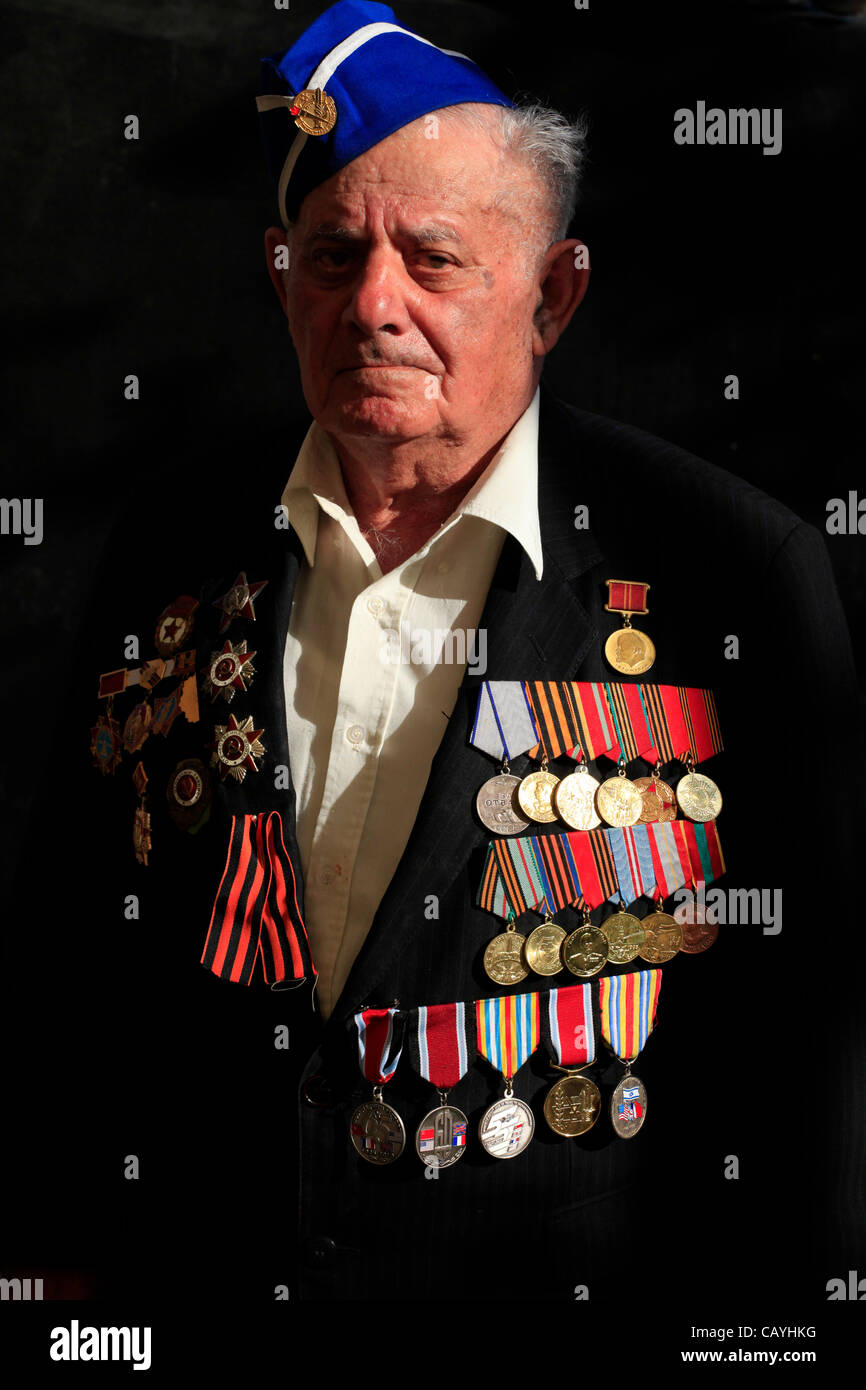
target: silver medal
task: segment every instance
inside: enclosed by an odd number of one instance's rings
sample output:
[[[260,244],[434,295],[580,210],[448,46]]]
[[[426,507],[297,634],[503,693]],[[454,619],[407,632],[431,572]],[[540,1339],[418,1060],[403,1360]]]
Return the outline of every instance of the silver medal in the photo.
[[[534,1130],[534,1118],[531,1108],[520,1100],[512,1096],[496,1102],[484,1113],[479,1126],[479,1138],[486,1151],[496,1158],[507,1159],[516,1156],[526,1148],[532,1139]]]
[[[404,1150],[406,1137],[403,1122],[397,1111],[377,1098],[358,1105],[351,1118],[350,1135],[353,1146],[361,1157],[376,1165],[384,1165],[396,1161]]]
[[[448,1168],[457,1162],[464,1154],[466,1147],[468,1121],[464,1113],[455,1107],[443,1104],[428,1113],[421,1122],[416,1135],[415,1144],[418,1155],[428,1167]]]
[[[506,835],[516,834],[529,828],[530,821],[523,816],[518,807],[516,792],[522,779],[508,773],[502,773],[488,780],[478,791],[476,801],[476,809],[480,820],[487,829],[497,834]]]
[[[610,1110],[613,1127],[619,1137],[630,1138],[637,1134],[644,1122],[647,1106],[647,1095],[643,1083],[630,1072],[621,1078],[613,1093]]]

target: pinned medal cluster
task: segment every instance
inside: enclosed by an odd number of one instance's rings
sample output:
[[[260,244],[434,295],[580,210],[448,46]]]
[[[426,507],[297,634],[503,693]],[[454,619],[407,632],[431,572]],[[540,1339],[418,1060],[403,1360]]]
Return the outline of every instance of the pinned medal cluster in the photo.
[[[155,656],[136,667],[124,667],[100,675],[98,694],[107,704],[91,730],[91,754],[102,775],[114,775],[126,755],[138,755],[151,736],[168,738],[181,714],[186,724],[200,724],[200,715],[196,649],[192,644],[199,599],[183,594],[166,606],[157,619],[154,632]],[[195,834],[209,818],[212,792],[210,770],[200,758],[186,756],[177,763],[164,789],[170,818],[180,830]],[[231,702],[238,692],[246,692],[255,674],[253,659],[255,652],[248,651],[246,641],[225,641],[211,654],[199,676],[202,697]],[[247,770],[256,770],[255,759],[265,751],[260,739],[263,729],[255,729],[252,718],[239,719],[231,713],[226,724],[216,726],[209,764],[223,777],[231,776],[241,781]],[[220,611],[220,637],[236,618],[256,619],[253,601],[268,581],[250,584],[242,571],[229,591],[214,603]],[[152,845],[151,817],[146,805],[148,777],[143,758],[138,758],[131,775],[139,801],[133,821],[133,843],[137,861],[147,866]],[[115,716],[115,700],[133,691],[136,697],[122,724]]]
[[[653,969],[598,981],[595,999],[591,985],[463,1003],[421,1007],[415,1010],[367,1009],[355,1015],[361,1072],[373,1085],[373,1097],[356,1108],[350,1121],[350,1139],[358,1155],[377,1167],[399,1159],[406,1145],[406,1129],[400,1114],[383,1099],[383,1087],[392,1080],[407,1041],[413,1068],[439,1091],[439,1104],[422,1117],[415,1135],[415,1150],[426,1167],[451,1168],[466,1152],[469,1128],[468,1116],[448,1100],[448,1092],[462,1080],[475,1058],[480,1056],[504,1078],[505,1093],[483,1113],[478,1126],[478,1142],[493,1159],[514,1158],[528,1146],[535,1131],[533,1108],[514,1094],[514,1077],[542,1042],[554,1068],[564,1073],[545,1096],[542,1113],[550,1129],[564,1137],[578,1137],[594,1126],[602,1110],[602,1093],[594,1080],[583,1073],[597,1062],[596,1015],[607,1047],[626,1068],[609,1101],[609,1114],[615,1133],[631,1139],[643,1126],[647,1108],[646,1088],[631,1069],[654,1025],[662,971]]]

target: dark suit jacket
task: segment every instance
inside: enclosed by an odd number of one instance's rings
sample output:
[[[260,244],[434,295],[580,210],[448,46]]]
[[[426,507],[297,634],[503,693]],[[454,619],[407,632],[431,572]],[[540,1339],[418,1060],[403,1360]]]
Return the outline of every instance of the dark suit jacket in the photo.
[[[289,436],[266,481],[236,468],[231,489],[214,473],[215,513],[186,530],[185,590],[199,580],[191,565],[207,565],[196,639],[202,660],[216,645],[217,599],[240,571],[269,583],[256,604],[256,623],[235,623],[256,653],[256,683],[230,707],[265,727],[262,771],[219,786],[212,822],[194,837],[178,835],[162,810],[162,785],[181,754],[200,751],[206,730],[226,714],[203,701],[203,726],[179,726],[163,746],[142,750],[153,790],[154,851],[147,871],[130,862],[128,771],[111,790],[118,804],[116,844],[94,801],[87,835],[101,838],[100,858],[126,867],[90,874],[99,906],[89,946],[57,950],[81,979],[104,976],[106,958],[123,989],[111,1006],[101,996],[84,1054],[105,1071],[105,1027],[131,1025],[124,1074],[137,1094],[118,1145],[154,1147],[161,1188],[139,1213],[144,1249],[168,1219],[174,1238],[204,1268],[248,1269],[251,1281],[285,1282],[307,1299],[527,1297],[571,1301],[582,1284],[594,1301],[615,1301],[639,1286],[673,1298],[692,1280],[718,1299],[766,1288],[819,1292],[860,1240],[862,1204],[843,1106],[852,1084],[843,1074],[856,1029],[853,994],[827,939],[820,906],[843,878],[846,808],[829,800],[840,753],[856,737],[850,645],[822,539],[787,509],[726,472],[644,433],[577,410],[542,391],[538,499],[545,570],[539,582],[517,543],[506,541],[480,624],[488,631],[488,679],[620,679],[603,662],[603,640],[617,620],[603,611],[606,578],[648,580],[650,616],[641,623],[657,645],[653,681],[713,688],[726,750],[706,767],[726,798],[719,824],[730,886],[761,890],[781,916],[781,932],[759,922],[723,926],[713,950],[665,965],[656,1028],[636,1068],[649,1094],[648,1119],[635,1140],[616,1139],[605,1114],[582,1140],[562,1139],[547,1130],[540,1108],[554,1073],[540,1050],[516,1077],[515,1091],[536,1109],[536,1136],[527,1151],[509,1162],[488,1158],[476,1138],[479,1115],[502,1091],[502,1080],[479,1060],[452,1095],[471,1120],[468,1150],[457,1166],[431,1181],[412,1150],[413,1131],[436,1097],[403,1060],[385,1096],[403,1115],[410,1143],[392,1168],[376,1169],[357,1158],[348,1141],[349,1115],[371,1089],[359,1074],[352,1015],[363,1006],[415,1006],[496,995],[480,964],[484,948],[501,924],[474,906],[488,834],[474,817],[475,792],[495,766],[467,743],[481,676],[466,675],[441,742],[408,844],[333,1014],[323,1027],[306,986],[287,995],[218,981],[197,965],[225,853],[230,814],[278,809],[300,882],[292,790],[274,790],[274,768],[289,766],[281,659],[302,552],[294,532],[274,528],[274,511],[301,435]],[[151,562],[141,612],[156,615],[175,593],[157,583]],[[121,890],[141,897],[140,922],[122,930],[115,904]],[[595,1073],[606,1099],[622,1068],[603,1057]],[[289,1053],[274,1052],[272,1029],[283,1022],[291,1029]],[[94,671],[118,665],[93,640],[88,650]],[[577,507],[589,508],[589,529],[575,527]],[[439,900],[438,919],[424,914],[431,894]],[[531,976],[518,991],[549,986]]]

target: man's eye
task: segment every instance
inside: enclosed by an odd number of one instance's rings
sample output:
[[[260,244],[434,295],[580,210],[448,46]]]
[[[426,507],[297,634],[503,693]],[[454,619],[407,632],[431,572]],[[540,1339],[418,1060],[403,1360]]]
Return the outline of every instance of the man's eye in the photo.
[[[449,257],[441,253],[427,252],[422,254],[421,260],[430,268],[437,269],[450,267],[454,264]]]
[[[314,264],[327,270],[340,269],[345,267],[349,260],[349,251],[337,249],[319,249],[313,253],[312,258]]]

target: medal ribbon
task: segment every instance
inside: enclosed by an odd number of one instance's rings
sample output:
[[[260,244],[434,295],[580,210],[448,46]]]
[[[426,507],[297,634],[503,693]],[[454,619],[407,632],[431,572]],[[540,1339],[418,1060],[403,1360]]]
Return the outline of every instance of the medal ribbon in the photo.
[[[531,752],[531,756],[539,758],[539,749],[550,761],[569,752],[580,742],[580,730],[575,716],[568,682],[551,682],[536,681],[525,683],[526,693],[533,712],[540,736],[538,747]]]
[[[472,745],[500,760],[505,757],[509,760],[538,745],[539,735],[523,684],[515,681],[484,682],[480,688],[477,708],[470,739]]]
[[[615,751],[618,746],[617,735],[611,715],[603,683],[570,682],[573,711],[578,732],[576,747],[581,751],[584,761],[592,761],[602,754],[617,758]]]
[[[316,973],[298,903],[294,868],[284,842],[280,814],[276,810],[265,814],[233,816],[228,854],[212,913],[200,963],[221,978],[250,985],[257,959],[261,956],[264,979],[272,987],[290,979],[299,982]]]
[[[693,877],[690,857],[683,828],[687,822],[677,820],[667,823],[656,822],[648,826],[655,881],[660,899],[668,897]]]
[[[476,1001],[477,1051],[507,1079],[512,1078],[538,1046],[540,1038],[540,999],[537,991],[529,994]]]
[[[661,986],[661,972],[658,968],[603,978],[598,981],[602,1036],[620,1060],[627,1062],[633,1061],[641,1051],[654,1025],[657,1004]]]
[[[712,755],[721,751],[723,747],[713,692],[708,690],[678,687],[677,691],[689,741],[688,746],[695,762],[700,763]]]
[[[496,911],[495,903],[504,904],[506,910],[496,915],[508,916],[508,908],[518,917],[529,908],[537,907],[545,896],[545,889],[529,843],[532,837],[519,837],[515,839],[494,841],[489,844],[478,904],[487,910]]]
[[[628,763],[638,756],[654,764],[659,760],[658,753],[639,686],[635,685],[606,683],[609,706],[617,733],[620,750]]]
[[[467,1034],[467,1025],[474,1026],[474,1012],[463,1003],[452,1003],[443,1005],[419,1007],[415,1012],[409,1036],[410,1053],[414,1067],[422,1077],[440,1090],[449,1090],[465,1075],[475,1050],[474,1035]]]
[[[589,831],[571,831],[564,838],[568,841],[576,867],[580,893],[576,906],[594,908],[615,895],[618,887],[615,862],[604,829],[600,827]]]
[[[542,1021],[545,1045],[560,1066],[580,1066],[592,1063],[596,1055],[596,1043],[592,1009],[592,1000],[590,983],[562,989],[551,989],[542,1012]]]
[[[389,1081],[393,1075],[402,1053],[405,1013],[395,1008],[369,1009],[354,1015],[358,1037],[359,1057],[361,1070],[366,1079],[375,1084],[383,1084]]]
[[[695,823],[685,821],[681,822],[691,869],[692,879],[697,882],[702,877],[705,883],[710,883],[726,872],[725,865],[715,821],[703,823]]]
[[[613,900],[631,903],[646,894],[650,895],[656,883],[656,876],[647,825],[639,824],[629,827],[605,829],[614,862],[619,891]]]
[[[576,902],[580,894],[580,888],[573,859],[567,841],[563,835],[529,837],[530,848],[541,880],[548,909],[552,914]]]
[[[609,580],[605,582],[608,588],[608,599],[605,606],[606,610],[622,613],[637,614],[647,614],[646,595],[649,587],[648,583]]]

